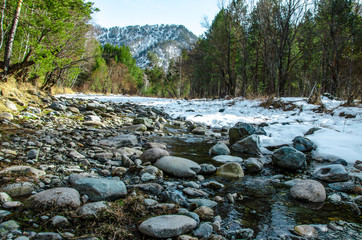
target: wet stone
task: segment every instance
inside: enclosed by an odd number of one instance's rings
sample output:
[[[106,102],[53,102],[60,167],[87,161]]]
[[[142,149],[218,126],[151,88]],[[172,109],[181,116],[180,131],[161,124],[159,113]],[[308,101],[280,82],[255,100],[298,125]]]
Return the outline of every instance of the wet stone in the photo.
[[[232,162],[224,164],[217,170],[217,175],[223,177],[237,178],[241,178],[244,177],[244,173],[242,168],[240,164],[235,162]]]
[[[213,227],[208,223],[202,223],[194,232],[194,236],[195,236],[201,239],[208,239],[211,235],[213,231]]]
[[[313,180],[302,180],[293,186],[290,191],[292,196],[296,199],[302,201],[312,202],[316,203],[320,202],[324,202],[326,198],[326,193],[325,189],[323,185],[317,181]]]
[[[334,165],[330,165],[324,166],[318,169],[313,173],[313,177],[320,180],[328,182],[342,182],[347,181],[349,180],[349,176],[347,171],[346,170],[343,165],[339,164],[332,164]]]
[[[291,147],[282,147],[273,153],[272,158],[274,164],[282,168],[290,170],[297,170],[305,167],[306,165],[306,156],[301,152]]]
[[[209,153],[211,155],[228,155],[230,154],[230,150],[225,143],[218,143],[216,144],[212,147],[210,148]]]

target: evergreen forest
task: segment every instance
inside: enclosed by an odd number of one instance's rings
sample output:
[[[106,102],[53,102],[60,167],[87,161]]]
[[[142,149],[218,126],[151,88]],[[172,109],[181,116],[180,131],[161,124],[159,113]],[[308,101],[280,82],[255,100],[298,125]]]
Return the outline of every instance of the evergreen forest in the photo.
[[[256,1],[232,0],[222,3],[219,12],[210,23],[205,22],[207,30],[190,50],[184,50],[179,58],[173,60],[167,70],[161,68],[156,53],[148,52],[149,66],[145,69],[138,68],[128,46],[101,45],[94,36],[95,29],[90,20],[93,12],[97,11],[91,2],[80,0],[0,0],[1,17],[0,22],[0,75],[3,82],[14,79],[18,82],[29,82],[48,92],[54,86],[71,88],[77,91],[179,98],[198,98],[233,97],[310,96],[328,92],[334,96],[343,98],[351,102],[362,97],[362,47],[361,4],[360,0],[260,0]]]

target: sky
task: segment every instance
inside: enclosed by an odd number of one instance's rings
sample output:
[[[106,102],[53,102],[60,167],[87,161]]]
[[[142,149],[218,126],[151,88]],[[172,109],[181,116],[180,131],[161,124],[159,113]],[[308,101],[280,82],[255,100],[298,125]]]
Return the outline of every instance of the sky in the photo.
[[[119,26],[121,27],[133,25],[139,25],[170,24],[183,25],[196,35],[199,36],[207,30],[202,25],[206,16],[210,23],[211,22],[220,9],[220,0],[88,0],[94,3],[93,7],[95,7],[101,10],[99,12],[93,15],[93,22],[103,27],[108,27]]]

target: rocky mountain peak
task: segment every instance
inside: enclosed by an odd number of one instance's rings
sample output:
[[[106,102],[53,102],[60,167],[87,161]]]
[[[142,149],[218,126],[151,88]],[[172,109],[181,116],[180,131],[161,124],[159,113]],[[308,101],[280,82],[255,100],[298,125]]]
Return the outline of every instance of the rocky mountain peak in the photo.
[[[155,52],[159,59],[160,57],[162,68],[167,69],[171,59],[179,57],[183,49],[190,49],[197,40],[197,37],[185,27],[182,25],[165,25],[160,25],[130,26],[124,27],[114,27],[108,28],[96,27],[96,35],[102,45],[108,43],[119,46],[124,45],[129,46],[132,53],[139,67],[144,68],[148,66],[149,62],[147,58],[148,51]]]

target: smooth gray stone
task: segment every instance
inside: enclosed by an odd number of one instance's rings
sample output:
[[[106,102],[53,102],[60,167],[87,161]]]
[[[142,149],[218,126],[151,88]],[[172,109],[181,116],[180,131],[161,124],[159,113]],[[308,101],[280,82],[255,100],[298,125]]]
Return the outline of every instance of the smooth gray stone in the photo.
[[[205,206],[211,208],[215,207],[216,205],[217,207],[217,202],[207,199],[189,199],[187,200],[191,203],[195,203],[199,205],[197,206]]]
[[[195,236],[201,239],[208,239],[211,235],[213,231],[213,227],[208,223],[202,223],[194,232],[194,236]]]
[[[223,163],[233,162],[237,162],[242,163],[243,161],[243,159],[242,158],[228,155],[219,155],[214,157],[213,156],[212,160]]]
[[[214,145],[214,146],[210,148],[209,153],[211,155],[229,155],[230,153],[230,149],[228,148],[226,144],[221,142],[222,143],[218,143]]]
[[[152,217],[141,223],[139,230],[144,234],[148,236],[159,238],[168,238],[178,236],[194,229],[197,225],[196,221],[189,217],[182,215],[161,215],[163,216]]]
[[[157,160],[154,165],[158,168],[162,170],[167,173],[177,177],[194,177],[201,169],[200,165],[195,162],[188,159],[177,157],[170,156],[166,156],[159,159]]]
[[[107,205],[102,201],[98,201],[100,202],[89,203],[84,205],[78,209],[77,209],[76,213],[80,216],[84,217],[93,216],[95,217],[96,215],[107,208]]]
[[[39,206],[42,207],[78,207],[81,205],[79,192],[75,189],[71,188],[54,188],[52,189],[46,190],[38,193],[30,197],[26,200],[26,205],[30,208],[35,208]]]
[[[78,190],[82,194],[86,194],[89,198],[90,201],[99,201],[108,200],[113,201],[125,196],[127,193],[127,189],[123,181],[114,180],[110,179],[88,178],[83,178],[74,182],[73,187]]]

